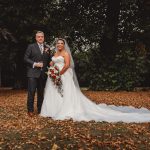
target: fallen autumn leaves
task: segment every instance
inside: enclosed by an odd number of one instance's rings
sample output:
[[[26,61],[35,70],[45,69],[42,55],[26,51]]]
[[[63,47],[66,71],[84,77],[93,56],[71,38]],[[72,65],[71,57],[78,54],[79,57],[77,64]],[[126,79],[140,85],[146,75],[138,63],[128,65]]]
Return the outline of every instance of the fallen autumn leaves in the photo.
[[[88,122],[73,122],[72,120],[56,121],[49,118],[45,118],[35,115],[35,118],[29,118],[26,113],[26,96],[27,92],[24,90],[2,90],[1,88],[0,93],[0,129],[1,139],[0,143],[1,145],[1,149],[13,149],[17,150],[22,149],[40,150],[53,149],[53,150],[60,149],[74,149],[72,150],[81,149],[95,149],[93,150],[102,149],[106,150],[115,149],[150,149],[150,123],[129,123],[129,124],[118,122],[119,123],[96,122],[92,121]],[[150,92],[102,92],[84,91],[84,94],[97,103],[102,103],[120,105],[130,105],[138,108],[143,107],[150,109]]]

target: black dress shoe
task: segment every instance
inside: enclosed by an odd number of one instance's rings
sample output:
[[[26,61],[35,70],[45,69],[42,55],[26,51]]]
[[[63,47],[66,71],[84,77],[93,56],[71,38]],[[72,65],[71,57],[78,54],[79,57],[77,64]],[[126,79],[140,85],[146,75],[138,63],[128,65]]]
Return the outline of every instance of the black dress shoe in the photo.
[[[40,114],[42,112],[38,111],[37,114]]]
[[[34,115],[33,112],[28,112],[28,116],[31,117],[35,116]]]

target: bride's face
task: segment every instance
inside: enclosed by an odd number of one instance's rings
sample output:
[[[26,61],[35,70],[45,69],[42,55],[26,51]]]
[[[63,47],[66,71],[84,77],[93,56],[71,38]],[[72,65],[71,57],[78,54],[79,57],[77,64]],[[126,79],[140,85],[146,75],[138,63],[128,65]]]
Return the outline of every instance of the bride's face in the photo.
[[[59,51],[65,50],[64,49],[64,42],[62,40],[58,40],[56,46]]]

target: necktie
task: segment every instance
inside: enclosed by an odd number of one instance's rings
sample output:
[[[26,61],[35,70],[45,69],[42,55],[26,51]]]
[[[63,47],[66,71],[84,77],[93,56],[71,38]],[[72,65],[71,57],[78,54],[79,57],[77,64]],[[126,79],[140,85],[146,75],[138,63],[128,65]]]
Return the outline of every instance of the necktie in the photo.
[[[43,48],[44,50],[43,45],[44,44],[40,44],[40,49],[42,55],[43,53]]]

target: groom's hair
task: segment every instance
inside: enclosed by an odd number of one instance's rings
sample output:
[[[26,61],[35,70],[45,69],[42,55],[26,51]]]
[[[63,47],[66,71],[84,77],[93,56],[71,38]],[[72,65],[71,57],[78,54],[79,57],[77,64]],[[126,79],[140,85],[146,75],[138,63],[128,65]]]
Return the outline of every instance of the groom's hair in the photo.
[[[37,30],[36,35],[39,33],[43,34],[44,36],[44,32],[40,31],[38,31]]]

